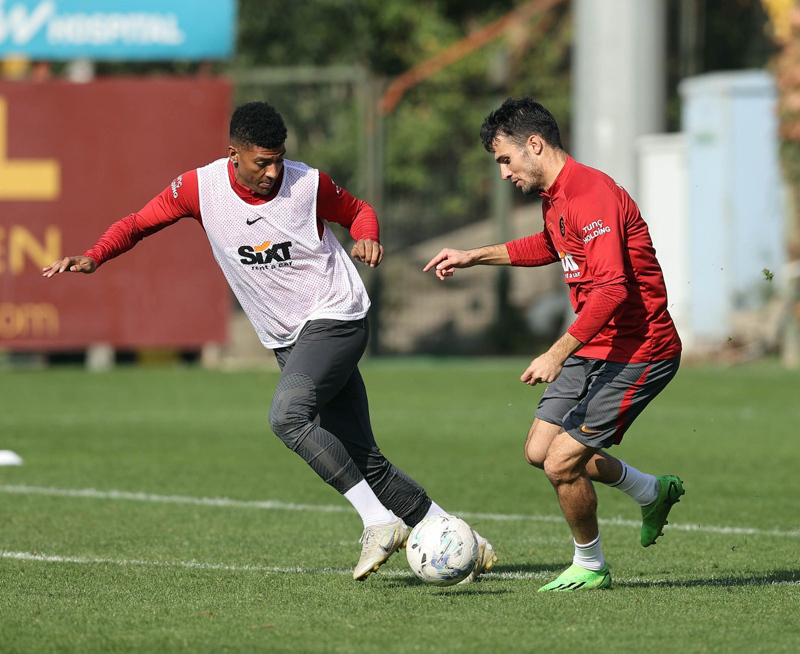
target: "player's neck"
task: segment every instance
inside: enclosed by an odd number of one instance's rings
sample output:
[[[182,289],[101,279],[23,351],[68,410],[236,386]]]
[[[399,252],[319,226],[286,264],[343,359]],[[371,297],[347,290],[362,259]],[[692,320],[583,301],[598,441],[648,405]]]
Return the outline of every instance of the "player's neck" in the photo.
[[[567,153],[563,150],[550,150],[544,163],[545,179],[545,192],[549,191],[566,164],[567,160]]]
[[[231,186],[238,196],[247,201],[251,201],[258,204],[269,201],[275,197],[282,183],[284,170],[282,169],[275,183],[267,194],[262,194],[252,189],[241,180],[238,170],[230,162],[228,166],[229,179]]]
[[[238,170],[234,170],[234,177],[236,184],[245,189],[251,192],[255,196],[266,200],[267,195],[261,193],[256,189],[254,189],[245,182],[240,176]]]

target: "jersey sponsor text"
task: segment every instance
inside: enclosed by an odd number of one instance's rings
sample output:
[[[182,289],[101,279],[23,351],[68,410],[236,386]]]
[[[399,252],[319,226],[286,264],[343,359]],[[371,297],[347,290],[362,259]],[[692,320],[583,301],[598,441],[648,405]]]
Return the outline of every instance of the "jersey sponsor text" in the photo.
[[[561,260],[562,267],[565,273],[565,277],[568,279],[580,276],[579,266],[571,254],[563,252],[559,252],[559,256]]]
[[[604,225],[602,219],[595,221],[582,228],[582,236],[584,244],[587,244],[595,238],[603,234],[611,232],[611,228]]]
[[[266,267],[256,269],[262,269],[291,266],[291,255],[290,250],[292,242],[288,241],[271,245],[270,240],[258,246],[244,245],[239,247],[237,251],[241,258],[240,262],[245,265],[255,265],[264,266]],[[266,266],[268,264],[272,264],[277,261],[279,265]]]
[[[171,187],[173,198],[177,199],[178,195],[178,190],[182,185],[182,175],[181,175],[171,182]]]

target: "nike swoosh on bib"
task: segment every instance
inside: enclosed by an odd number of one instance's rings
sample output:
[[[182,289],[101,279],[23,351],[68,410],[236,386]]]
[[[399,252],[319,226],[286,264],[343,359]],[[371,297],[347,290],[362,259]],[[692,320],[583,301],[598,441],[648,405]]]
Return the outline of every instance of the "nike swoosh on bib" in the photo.
[[[248,219],[246,220],[246,224],[249,226],[262,219],[264,217],[258,217],[251,221],[252,220]]]

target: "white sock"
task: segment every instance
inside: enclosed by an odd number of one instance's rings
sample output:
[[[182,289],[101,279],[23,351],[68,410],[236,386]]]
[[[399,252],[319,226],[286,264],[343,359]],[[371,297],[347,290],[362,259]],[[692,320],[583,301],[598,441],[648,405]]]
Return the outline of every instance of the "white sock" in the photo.
[[[362,480],[349,490],[344,493],[344,497],[350,502],[359,514],[363,522],[364,527],[391,523],[397,519],[393,513],[384,507],[369,485],[366,480]]]
[[[439,506],[436,502],[432,501],[431,500],[431,504],[428,510],[423,519],[436,515],[445,514],[450,515],[446,511]]]
[[[573,559],[573,564],[592,571],[598,571],[602,569],[605,564],[605,561],[601,550],[600,535],[590,543],[583,545],[579,544],[575,540],[575,553]]]
[[[654,502],[658,497],[659,487],[658,482],[655,476],[643,473],[625,463],[624,461],[620,461],[623,469],[622,474],[619,480],[612,484],[607,484],[611,487],[616,488],[627,494],[641,506],[645,506]]]

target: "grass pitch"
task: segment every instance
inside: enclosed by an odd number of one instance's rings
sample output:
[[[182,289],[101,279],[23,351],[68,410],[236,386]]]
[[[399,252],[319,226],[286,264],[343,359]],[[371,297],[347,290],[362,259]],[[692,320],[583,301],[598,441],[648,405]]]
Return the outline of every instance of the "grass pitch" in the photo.
[[[644,550],[638,543],[638,506],[616,490],[598,488],[603,543],[614,581],[610,591],[538,595],[535,590],[571,563],[571,540],[548,480],[525,463],[521,449],[542,388],[530,389],[517,380],[528,361],[418,362],[369,362],[362,367],[370,395],[373,425],[384,454],[423,484],[440,505],[465,517],[496,545],[501,561],[480,584],[443,589],[425,586],[411,575],[402,552],[363,584],[350,579],[359,551],[360,522],[356,514],[270,432],[266,415],[278,375],[269,373],[218,373],[191,368],[118,370],[102,375],[73,370],[0,372],[0,449],[15,449],[26,461],[21,468],[0,468],[0,652],[96,651],[534,651],[567,652],[602,649],[620,651],[796,652],[800,647],[800,496],[797,479],[800,375],[769,364],[738,369],[684,368],[612,452],[644,471],[680,474],[687,490],[658,545]]]

